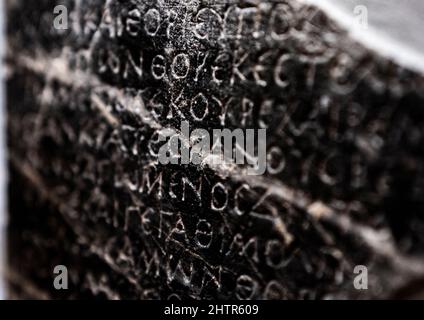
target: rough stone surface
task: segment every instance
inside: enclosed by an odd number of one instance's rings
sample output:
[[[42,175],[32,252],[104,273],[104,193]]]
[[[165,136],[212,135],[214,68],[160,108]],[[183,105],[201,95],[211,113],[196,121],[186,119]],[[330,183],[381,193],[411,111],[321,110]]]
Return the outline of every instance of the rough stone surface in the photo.
[[[303,299],[416,297],[423,293],[424,252],[424,132],[423,77],[402,68],[359,45],[317,9],[297,1],[204,1],[200,0],[124,1],[113,0],[63,1],[71,17],[68,31],[53,29],[53,8],[60,2],[8,0],[8,51],[7,55],[8,137],[10,170],[9,203],[10,209],[8,278],[11,298],[200,299]],[[156,161],[157,131],[168,126],[178,129],[182,120],[187,120],[193,128],[266,128],[269,169],[264,176],[247,176],[242,166],[228,168],[209,165],[163,166]],[[69,270],[70,287],[66,292],[53,289],[53,267],[64,264]],[[355,265],[365,265],[369,271],[369,290],[355,290],[353,284]]]

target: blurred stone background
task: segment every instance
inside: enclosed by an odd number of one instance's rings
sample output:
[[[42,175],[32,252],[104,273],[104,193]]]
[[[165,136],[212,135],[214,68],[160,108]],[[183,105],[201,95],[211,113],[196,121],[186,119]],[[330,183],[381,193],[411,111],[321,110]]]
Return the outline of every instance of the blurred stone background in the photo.
[[[272,20],[280,35],[272,37],[265,31],[271,19],[261,21],[262,37],[254,38],[246,31],[241,40],[235,38],[206,42],[178,31],[186,26],[181,14],[176,15],[175,29],[159,28],[155,37],[135,27],[140,16],[151,18],[154,1],[64,1],[71,11],[73,24],[69,31],[52,30],[52,8],[61,1],[42,1],[36,4],[15,0],[8,0],[8,124],[11,178],[8,281],[12,298],[105,298],[110,299],[205,298],[257,298],[304,299],[413,297],[422,294],[424,231],[423,82],[420,54],[421,40],[417,38],[422,6],[417,2],[402,8],[394,2],[368,1],[370,30],[360,32],[347,23],[357,2],[315,2],[325,13],[296,0],[267,3],[253,0],[238,1],[240,11],[256,10],[269,17],[278,4],[283,20]],[[285,170],[254,178],[237,175],[235,171],[206,166],[156,167],[146,145],[158,126],[177,126],[186,109],[167,116],[168,107],[180,90],[186,90],[187,102],[201,92],[234,98],[241,105],[229,104],[226,126],[247,127],[242,115],[248,98],[256,107],[249,126],[269,126],[269,142],[287,156]],[[185,77],[154,78],[150,64],[161,54],[166,65],[172,64],[181,51],[198,63],[206,52],[210,57],[204,67],[209,69],[224,52],[230,57],[219,64],[230,68],[221,74],[223,85],[214,84],[207,73],[195,78],[195,71]],[[258,78],[233,77],[231,66],[242,52],[251,58],[241,68],[265,67],[266,86],[258,85]],[[69,266],[71,289],[61,293],[52,288],[52,269],[59,264]],[[229,194],[245,189],[243,205],[244,215],[237,214],[235,201],[224,202],[225,210],[215,210],[224,196],[213,194],[214,188],[225,188]],[[370,268],[370,290],[359,291],[352,287],[353,268],[360,263]],[[207,120],[191,123],[208,128],[221,125],[219,108],[213,108]],[[166,191],[142,184],[163,175]],[[120,34],[111,32],[114,21],[132,21]],[[222,15],[231,6],[229,1],[220,1],[225,5],[214,9]],[[264,99],[278,102],[268,111]],[[165,18],[171,8],[157,8]],[[215,234],[211,243],[201,237],[211,233]],[[203,181],[201,192],[196,196],[197,181]],[[196,9],[175,6],[179,13]],[[145,63],[139,68],[140,52],[144,53]],[[158,102],[164,104],[166,110],[157,111]],[[285,68],[274,71],[278,60]],[[265,51],[264,66],[257,64]]]

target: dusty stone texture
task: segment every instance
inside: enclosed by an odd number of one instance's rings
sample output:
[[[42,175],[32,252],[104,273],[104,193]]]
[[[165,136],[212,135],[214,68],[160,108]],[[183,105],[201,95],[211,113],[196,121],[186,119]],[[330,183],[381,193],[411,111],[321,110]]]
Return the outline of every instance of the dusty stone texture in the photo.
[[[12,298],[202,299],[303,299],[416,297],[422,294],[424,234],[423,77],[380,57],[355,42],[319,10],[296,1],[135,1],[61,1],[69,10],[69,30],[53,29],[53,9],[59,1],[9,1],[8,6],[8,50],[7,54],[8,134],[10,172],[9,201],[10,210],[8,279]],[[179,128],[184,119],[194,128],[266,128],[269,169],[264,176],[247,176],[243,166],[223,167],[206,162],[201,165],[162,165],[157,162],[157,131],[164,127]],[[70,287],[66,292],[53,289],[53,267],[60,264],[68,267]],[[367,266],[369,274],[368,290],[356,290],[352,284],[356,265]]]

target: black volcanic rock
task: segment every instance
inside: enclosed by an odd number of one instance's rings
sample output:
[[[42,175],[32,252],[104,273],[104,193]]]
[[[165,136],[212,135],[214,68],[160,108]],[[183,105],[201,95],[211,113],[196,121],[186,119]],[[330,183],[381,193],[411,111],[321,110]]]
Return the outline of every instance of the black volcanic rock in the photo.
[[[424,237],[424,78],[361,46],[317,8],[292,0],[278,2],[258,1],[164,1],[162,6],[156,1],[8,1],[7,6],[8,26],[7,78],[8,138],[10,172],[9,201],[10,213],[8,278],[11,298],[201,299],[302,299],[414,297],[422,293]],[[191,128],[267,129],[268,170],[263,176],[247,176],[245,166],[229,167],[209,165],[163,165],[158,163],[154,145],[160,128],[180,128],[181,121],[189,121]],[[65,265],[69,272],[69,290],[63,291],[53,289],[54,266]],[[53,27],[55,5],[68,7],[69,29],[60,31]],[[355,290],[353,282],[356,265],[367,266],[369,277],[368,290]]]

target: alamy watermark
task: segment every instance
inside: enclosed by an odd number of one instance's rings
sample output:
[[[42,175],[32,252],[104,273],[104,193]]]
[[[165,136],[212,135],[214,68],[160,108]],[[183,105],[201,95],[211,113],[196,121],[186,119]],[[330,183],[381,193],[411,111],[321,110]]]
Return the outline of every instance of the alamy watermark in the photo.
[[[165,128],[158,131],[158,136],[155,142],[160,145],[159,152],[155,155],[160,163],[165,165],[170,164],[192,164],[199,165],[204,164],[215,165],[247,165],[246,175],[260,175],[264,174],[267,168],[266,135],[266,129],[236,129],[232,130],[228,129],[212,129],[212,136],[207,129],[197,129],[190,131],[189,121],[182,121],[179,133],[174,128]]]
[[[354,15],[355,27],[364,30],[368,30],[369,25],[368,20],[368,8],[364,5],[358,5],[354,7],[353,11]]]
[[[60,30],[67,30],[69,25],[68,20],[68,10],[66,6],[64,5],[57,5],[56,7],[55,5],[53,12],[55,15],[53,22],[53,25],[55,29]]]
[[[366,266],[362,265],[358,265],[354,267],[353,273],[356,274],[356,275],[353,281],[353,285],[356,290],[367,290],[368,288],[368,269]]]
[[[66,266],[62,265],[57,265],[56,267],[55,265],[53,272],[55,275],[53,283],[54,288],[57,290],[64,290],[68,289],[68,270]]]

